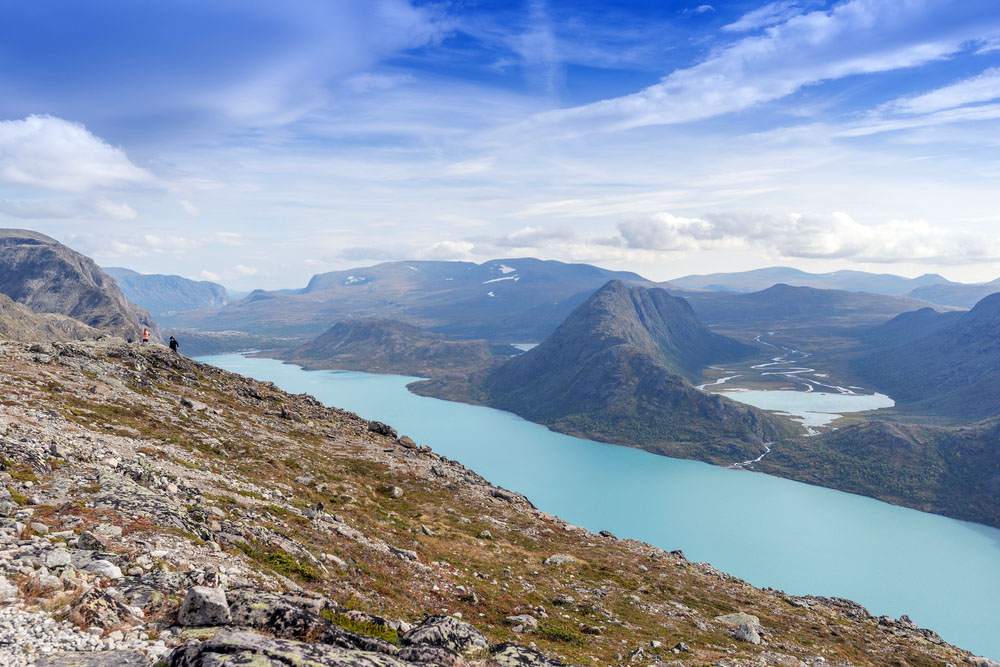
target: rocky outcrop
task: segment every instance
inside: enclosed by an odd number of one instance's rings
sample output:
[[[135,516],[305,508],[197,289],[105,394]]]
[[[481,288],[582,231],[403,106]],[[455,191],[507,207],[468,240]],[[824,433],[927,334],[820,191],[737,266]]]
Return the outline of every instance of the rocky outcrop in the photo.
[[[0,292],[37,313],[53,313],[71,317],[93,328],[138,340],[143,327],[149,328],[155,338],[157,334],[156,326],[149,313],[128,301],[112,278],[102,271],[92,260],[45,235],[26,230],[12,229],[0,229]]]

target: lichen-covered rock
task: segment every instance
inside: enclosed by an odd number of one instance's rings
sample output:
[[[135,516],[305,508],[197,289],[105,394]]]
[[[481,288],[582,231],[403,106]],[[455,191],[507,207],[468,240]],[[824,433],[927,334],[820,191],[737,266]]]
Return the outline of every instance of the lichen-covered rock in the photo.
[[[81,627],[91,627],[108,628],[139,622],[128,607],[104,591],[95,587],[87,591],[79,600],[70,612],[70,620]]]
[[[145,654],[137,650],[114,650],[112,651],[82,652],[65,652],[42,657],[35,660],[33,664],[37,667],[148,667],[150,660]]]
[[[399,648],[388,642],[349,631],[336,625],[311,610],[296,604],[297,598],[249,587],[230,590],[227,595],[233,624],[247,627],[269,633],[281,638],[301,640],[306,639],[347,649],[379,652],[392,655],[398,653]]]
[[[472,625],[455,617],[446,615],[433,615],[426,618],[422,624],[404,634],[401,639],[405,645],[421,644],[425,645],[443,647],[462,654],[468,655],[487,648],[488,643],[483,635]]]
[[[432,665],[436,667],[469,667],[470,663],[458,654],[446,648],[426,645],[412,645],[402,649],[398,656],[399,660],[419,665]]]
[[[543,561],[543,565],[560,565],[571,564],[577,562],[576,558],[570,555],[562,554],[555,554],[550,556]]]
[[[217,636],[205,642],[187,644],[172,651],[166,658],[167,667],[214,667],[243,665],[257,667],[331,667],[412,667],[412,663],[405,663],[391,656],[371,652],[357,651],[316,643],[309,643],[269,637],[247,632],[237,632]]]
[[[194,586],[188,589],[178,614],[178,623],[183,626],[211,626],[228,624],[231,620],[231,615],[225,592],[221,589],[202,586]]]
[[[490,657],[486,664],[492,667],[561,667],[565,664],[552,659],[533,649],[509,643],[503,643],[490,648]]]
[[[737,628],[733,633],[733,637],[739,640],[755,645],[759,645],[761,642],[761,637],[759,632],[760,626],[756,624],[748,623],[744,623]]]
[[[375,421],[370,421],[368,427],[369,431],[396,439],[398,435],[397,431],[392,427],[381,422]]]

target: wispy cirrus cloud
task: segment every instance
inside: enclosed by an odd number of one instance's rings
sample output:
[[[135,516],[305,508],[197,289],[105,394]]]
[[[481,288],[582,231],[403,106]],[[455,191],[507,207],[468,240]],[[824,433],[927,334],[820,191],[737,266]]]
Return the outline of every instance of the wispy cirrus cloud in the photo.
[[[540,113],[532,123],[537,131],[559,129],[569,133],[602,130],[614,130],[689,122],[742,110],[787,96],[809,85],[854,75],[878,73],[919,66],[956,55],[973,42],[991,39],[1000,34],[1000,15],[988,0],[914,0],[906,2],[886,2],[878,0],[849,0],[834,7],[800,14],[789,3],[774,3],[774,9],[787,12],[762,34],[744,37],[716,52],[694,66],[674,70],[660,82],[636,93],[577,107]]]
[[[724,32],[738,33],[747,32],[784,22],[793,16],[802,12],[800,3],[788,0],[783,0],[770,3],[746,13],[740,19],[721,28]]]

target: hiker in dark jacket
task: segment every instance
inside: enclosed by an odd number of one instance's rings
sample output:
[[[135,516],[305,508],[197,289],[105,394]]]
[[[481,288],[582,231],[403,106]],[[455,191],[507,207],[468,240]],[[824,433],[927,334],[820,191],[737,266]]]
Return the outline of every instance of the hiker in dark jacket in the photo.
[[[179,344],[177,340],[172,336],[170,336],[169,341],[169,347],[174,353],[178,353]]]

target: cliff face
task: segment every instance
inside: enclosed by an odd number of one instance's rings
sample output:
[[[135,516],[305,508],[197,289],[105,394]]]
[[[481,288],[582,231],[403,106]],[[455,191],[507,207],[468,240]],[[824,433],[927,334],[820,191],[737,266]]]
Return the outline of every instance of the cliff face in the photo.
[[[113,280],[90,259],[46,236],[32,231],[3,228],[0,232],[0,292],[38,313],[56,313],[74,318],[89,326],[122,336],[138,339],[143,327],[148,327],[155,338],[157,334],[157,328],[149,313],[129,302]]]
[[[143,274],[128,269],[115,267],[104,267],[104,272],[113,277],[128,300],[144,308],[154,315],[202,309],[216,309],[229,304],[229,297],[226,289],[222,285],[208,281],[195,281],[175,275]]]
[[[731,463],[741,456],[763,452],[764,443],[784,434],[787,428],[771,417],[719,395],[706,394],[694,388],[688,380],[709,363],[747,358],[754,348],[708,331],[685,301],[671,296],[664,290],[630,287],[612,280],[577,309],[548,339],[533,349],[496,367],[478,384],[484,402],[562,431],[684,457]]]
[[[641,664],[960,664],[971,656],[905,619],[877,618],[858,605],[839,598],[801,597],[756,588],[712,567],[634,540],[596,534],[538,510],[521,495],[492,485],[478,475],[381,425],[258,382],[191,361],[160,346],[127,345],[110,341],[45,345],[0,342],[0,381],[19,399],[0,402],[0,552],[0,596],[2,621],[23,639],[0,647],[0,664],[148,664],[159,656],[169,665],[252,664],[267,667],[295,664],[474,667]]]
[[[36,313],[25,306],[12,301],[8,296],[0,293],[0,339],[6,339],[22,341],[57,341],[90,338],[100,335],[100,331],[69,317],[56,314]]]

